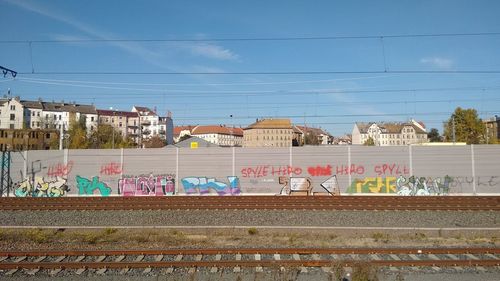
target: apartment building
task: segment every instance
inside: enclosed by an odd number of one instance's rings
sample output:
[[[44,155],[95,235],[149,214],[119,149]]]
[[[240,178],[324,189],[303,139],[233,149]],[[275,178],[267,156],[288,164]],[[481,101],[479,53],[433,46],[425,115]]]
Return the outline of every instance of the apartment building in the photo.
[[[489,143],[496,139],[496,140],[500,140],[500,118],[496,114],[495,116],[482,121],[486,127],[486,131],[488,142]]]
[[[293,132],[293,128],[289,119],[265,119],[261,120],[258,120],[254,123],[243,129],[243,147],[291,147],[294,134]]]
[[[137,112],[133,112],[114,110],[105,110],[97,109],[99,124],[106,124],[111,126],[120,132],[123,138],[130,137],[135,143],[139,143],[139,138],[140,134],[139,127],[139,116]]]
[[[170,112],[169,111],[166,117],[159,117],[159,135],[166,139],[167,146],[174,143],[174,128],[172,116]]]
[[[200,125],[193,128],[190,135],[198,137],[216,145],[221,146],[243,146],[243,131],[241,128],[231,127],[227,127],[224,125],[208,125],[204,126]]]
[[[158,135],[160,130],[159,123],[159,117],[156,112],[146,107],[133,106],[132,111],[138,113],[139,117],[139,122],[141,138],[144,140],[147,140],[153,136]]]
[[[31,101],[23,100],[19,102],[22,104],[24,119],[24,123],[28,128],[37,129],[54,129],[67,131],[71,123],[83,119],[88,133],[92,132],[96,128],[98,120],[97,110],[94,105],[86,105],[74,103],[57,102]]]
[[[22,129],[24,124],[23,115],[23,106],[20,101],[19,97],[14,98],[8,98],[0,99],[0,128],[5,129]]]
[[[407,145],[424,143],[428,142],[427,132],[425,130],[423,123],[412,120],[409,122],[403,122],[399,123],[395,122],[373,123],[355,123],[352,133],[352,144],[357,145],[365,144],[367,140],[371,138],[376,146],[388,146]]]
[[[57,147],[59,142],[59,131],[55,130],[26,129],[25,129],[0,129],[0,151],[7,150],[13,151],[36,150],[46,150]]]
[[[297,125],[296,128],[302,132],[302,141],[300,141],[304,144],[325,145],[332,144],[333,139],[331,135],[320,128],[317,128],[305,126],[301,126]],[[313,143],[308,143],[305,141],[307,135],[309,140],[312,136],[316,138],[317,139],[311,142]]]

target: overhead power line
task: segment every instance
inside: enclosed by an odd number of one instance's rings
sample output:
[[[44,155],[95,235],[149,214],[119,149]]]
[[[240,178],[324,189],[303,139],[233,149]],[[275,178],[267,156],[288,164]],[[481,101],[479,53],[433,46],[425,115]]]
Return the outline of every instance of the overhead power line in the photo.
[[[381,70],[359,71],[332,71],[328,70],[322,71],[265,71],[243,72],[120,72],[112,71],[108,72],[104,71],[48,71],[26,72],[18,72],[18,74],[25,75],[314,75],[337,74],[500,74],[500,70],[491,70]]]
[[[111,39],[95,38],[81,39],[37,40],[1,40],[0,43],[6,44],[21,43],[62,43],[66,42],[70,43],[83,42],[213,42],[236,41],[296,41],[319,40],[341,40],[364,39],[397,38],[410,38],[433,37],[456,37],[479,36],[499,36],[500,32],[478,32],[476,33],[445,33],[423,34],[398,34],[376,35],[344,36],[302,36],[280,37],[247,37],[225,38],[160,38],[138,39],[129,39],[123,38]]]

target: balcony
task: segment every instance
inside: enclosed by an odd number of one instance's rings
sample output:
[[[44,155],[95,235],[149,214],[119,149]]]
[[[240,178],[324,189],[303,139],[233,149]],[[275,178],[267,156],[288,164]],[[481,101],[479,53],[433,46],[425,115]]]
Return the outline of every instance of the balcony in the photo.
[[[141,125],[146,126],[147,126],[151,125],[151,121],[147,120],[142,120],[141,123]]]

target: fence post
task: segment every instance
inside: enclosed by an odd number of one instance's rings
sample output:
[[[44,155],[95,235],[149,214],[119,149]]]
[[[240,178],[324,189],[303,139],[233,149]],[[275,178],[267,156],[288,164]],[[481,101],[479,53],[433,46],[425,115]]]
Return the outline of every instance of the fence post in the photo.
[[[177,180],[175,180],[174,194],[177,195],[178,195],[179,189],[179,183],[180,179],[179,174],[179,147],[176,147],[176,174]]]
[[[348,149],[348,172],[349,170],[348,177],[348,184],[347,187],[348,185],[348,189],[352,182],[352,177],[350,172],[351,162],[351,146],[348,145],[347,147]]]
[[[413,166],[412,151],[412,145],[409,145],[409,162],[410,176],[414,175],[413,174]]]
[[[476,189],[475,171],[475,160],[474,147],[472,143],[471,145],[471,158],[472,170],[472,174],[473,194],[475,195],[477,194]]]

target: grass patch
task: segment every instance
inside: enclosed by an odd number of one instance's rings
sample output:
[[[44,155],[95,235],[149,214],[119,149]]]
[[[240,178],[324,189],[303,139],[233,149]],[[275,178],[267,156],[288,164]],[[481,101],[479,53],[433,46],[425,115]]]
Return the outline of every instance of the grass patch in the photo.
[[[351,281],[379,281],[377,274],[378,273],[376,267],[372,266],[370,263],[366,262],[358,262],[353,265],[353,269]]]
[[[374,232],[371,237],[375,242],[379,242],[379,241],[384,243],[388,243],[390,238],[389,234],[377,232]]]
[[[249,228],[248,230],[248,234],[250,235],[254,235],[258,234],[258,230],[255,228]]]
[[[24,233],[24,235],[27,239],[39,244],[51,242],[55,235],[55,233],[50,231],[37,228],[38,229],[30,229]]]

